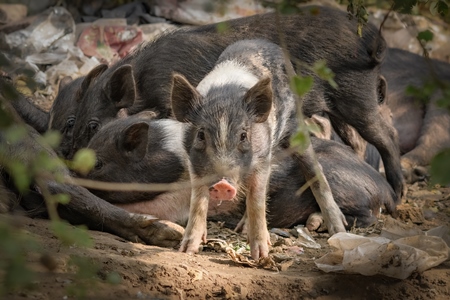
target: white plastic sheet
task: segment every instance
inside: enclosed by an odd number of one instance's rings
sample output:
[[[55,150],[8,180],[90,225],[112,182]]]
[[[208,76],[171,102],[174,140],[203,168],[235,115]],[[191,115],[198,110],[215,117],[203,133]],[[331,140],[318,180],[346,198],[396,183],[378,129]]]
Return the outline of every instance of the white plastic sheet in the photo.
[[[315,261],[317,267],[326,272],[333,272],[356,273],[368,276],[379,274],[400,279],[405,279],[410,276],[413,272],[422,272],[430,268],[437,266],[449,258],[449,251],[450,249],[445,240],[450,241],[450,228],[446,226],[442,226],[426,232],[417,231],[410,228],[391,227],[386,229],[384,235],[397,236],[392,239],[383,236],[371,237],[366,237],[348,233],[339,233],[332,236],[327,242],[336,249]]]

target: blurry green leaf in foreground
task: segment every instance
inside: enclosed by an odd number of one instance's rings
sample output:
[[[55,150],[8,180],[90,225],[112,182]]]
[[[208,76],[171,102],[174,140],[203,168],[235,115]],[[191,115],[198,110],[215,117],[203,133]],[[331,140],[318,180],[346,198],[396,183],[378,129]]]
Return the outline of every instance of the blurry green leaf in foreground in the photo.
[[[32,181],[32,175],[29,170],[27,165],[20,161],[13,161],[8,164],[8,167],[14,180],[15,185],[19,191],[19,192],[24,193],[26,193]]]
[[[64,204],[64,205],[69,203],[70,201],[70,196],[67,194],[57,194],[52,196],[54,197],[54,198],[57,203]]]
[[[57,131],[53,130],[49,130],[43,134],[42,139],[44,142],[54,149],[55,149],[60,145],[61,139],[61,133]]]
[[[6,131],[4,135],[5,135],[5,139],[10,143],[16,143],[24,139],[27,134],[27,128],[24,126],[10,126]]]
[[[300,153],[303,153],[309,145],[310,141],[309,136],[309,132],[303,129],[304,130],[301,129],[295,134],[291,137],[291,146],[295,149]]]
[[[95,166],[96,158],[95,153],[92,149],[88,149],[85,148],[78,150],[74,156],[71,168],[76,171],[83,175],[85,175]]]
[[[326,62],[325,60],[319,60],[314,63],[313,68],[314,72],[322,79],[327,81],[333,88],[338,88],[337,84],[334,80],[335,75],[332,70],[327,67]]]
[[[228,30],[228,26],[225,22],[221,22],[216,25],[217,30],[219,33],[223,33],[227,31]]]
[[[96,263],[92,258],[82,257],[75,255],[71,255],[69,262],[69,266],[76,268],[76,274],[74,282],[67,287],[67,291],[69,295],[74,297],[80,299],[86,298],[89,292],[93,292],[98,288],[97,285],[99,281],[97,275],[99,267]]]
[[[71,225],[64,221],[56,220],[51,220],[51,227],[53,232],[63,244],[67,246],[72,245],[82,246],[87,247],[92,247],[93,243],[88,233],[86,228],[82,226],[78,226],[76,227]]]
[[[121,283],[122,279],[122,277],[116,272],[112,272],[108,274],[107,273],[106,281],[111,284],[116,285]]]
[[[431,162],[430,174],[431,176],[431,184],[440,184],[445,185],[450,183],[450,149],[446,149],[434,156]]]
[[[7,218],[0,216],[0,270],[3,270],[0,274],[0,299],[7,292],[16,289],[22,289],[30,286],[36,277],[34,272],[26,266],[26,260],[27,254],[31,252],[37,252],[39,248],[39,243],[29,235],[25,234],[21,229],[16,227],[13,222],[9,222]]]
[[[297,95],[301,97],[305,95],[308,91],[309,92],[313,85],[313,79],[311,76],[301,77],[297,75],[296,75],[291,78],[291,88]]]
[[[397,11],[402,13],[409,14],[411,13],[412,9],[417,3],[418,0],[393,0],[394,4],[393,6],[393,10]]]
[[[419,32],[417,36],[417,39],[418,37],[419,41],[423,41],[422,40],[426,42],[432,41],[434,36],[432,32],[429,30],[424,30],[426,31]]]
[[[449,10],[449,7],[445,0],[434,0],[436,1],[431,1],[430,8],[430,12],[434,15],[440,14],[443,18],[444,17],[448,14]]]

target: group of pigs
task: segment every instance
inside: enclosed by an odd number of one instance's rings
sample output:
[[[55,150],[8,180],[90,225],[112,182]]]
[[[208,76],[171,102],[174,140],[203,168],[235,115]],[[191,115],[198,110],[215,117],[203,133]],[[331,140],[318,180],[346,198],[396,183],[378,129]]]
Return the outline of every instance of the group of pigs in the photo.
[[[40,134],[50,129],[61,132],[62,142],[57,151],[59,156],[69,160],[81,148],[92,148],[96,154],[96,166],[84,177],[98,181],[167,184],[181,183],[176,189],[147,191],[115,191],[92,188],[88,191],[78,186],[48,181],[52,193],[64,192],[71,195],[71,202],[58,208],[61,215],[72,223],[84,223],[95,229],[106,230],[131,240],[166,246],[180,245],[180,251],[195,253],[206,238],[206,218],[226,221],[226,225],[247,231],[252,258],[267,257],[270,243],[267,227],[288,227],[305,222],[310,229],[317,229],[323,221],[309,216],[322,212],[324,222],[331,234],[353,226],[368,226],[374,222],[382,206],[392,215],[403,194],[405,177],[409,182],[424,175],[420,167],[427,165],[436,152],[450,145],[450,116],[431,102],[427,105],[415,105],[412,97],[404,94],[409,84],[420,86],[431,68],[440,79],[450,80],[450,66],[399,49],[388,49],[378,29],[368,23],[360,38],[356,33],[357,22],[338,9],[325,7],[304,7],[299,14],[277,16],[271,13],[230,20],[222,31],[216,24],[181,29],[163,35],[153,42],[143,45],[113,66],[99,65],[83,78],[61,80],[58,94],[49,113],[40,110],[23,97],[12,103],[20,116]],[[302,152],[293,151],[290,142],[304,116],[308,122],[317,123],[322,130],[320,137],[311,136],[311,145]],[[315,78],[311,90],[301,99],[291,91],[290,78],[294,73]],[[335,74],[336,88],[317,76],[308,66],[322,59]],[[18,147],[43,147],[33,142],[37,133],[32,132],[22,145],[11,145],[10,156],[27,160]],[[38,212],[39,194],[37,190],[20,200],[27,211]],[[385,177],[378,172],[379,156],[383,162]],[[3,171],[3,186],[10,187],[7,174]],[[307,182],[310,188],[298,193]],[[365,156],[375,168],[363,161]],[[63,170],[66,177],[70,176],[69,170]]]

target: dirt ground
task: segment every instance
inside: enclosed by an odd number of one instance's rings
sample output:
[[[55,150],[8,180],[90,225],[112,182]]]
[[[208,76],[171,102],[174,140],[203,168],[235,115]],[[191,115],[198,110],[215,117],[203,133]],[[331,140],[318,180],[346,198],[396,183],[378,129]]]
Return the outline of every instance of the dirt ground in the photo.
[[[86,299],[450,299],[450,260],[420,274],[414,273],[404,281],[379,275],[371,276],[325,273],[317,268],[314,260],[333,250],[327,243],[328,233],[313,233],[314,239],[321,245],[321,249],[312,249],[296,245],[298,241],[293,235],[289,238],[279,238],[273,248],[276,253],[271,253],[271,257],[280,264],[281,270],[274,268],[253,268],[236,263],[218,247],[209,247],[199,254],[192,256],[169,249],[129,242],[110,234],[94,231],[89,232],[94,242],[94,248],[63,247],[60,241],[49,231],[49,221],[23,218],[23,228],[41,242],[55,268],[52,272],[43,266],[41,256],[32,254],[27,257],[28,262],[39,275],[31,290],[23,290],[8,294],[5,299],[75,299],[72,295],[74,283],[76,292],[86,292]],[[422,183],[411,186],[400,208],[400,219],[406,223],[415,222],[423,231],[441,225],[448,225],[450,218],[450,188],[431,188]],[[90,258],[90,263],[98,268],[94,279],[81,281],[75,274],[75,270],[69,263],[70,257],[74,255]],[[223,228],[220,223],[210,223],[208,232],[211,238],[222,239],[234,244],[245,241],[245,237]],[[364,235],[377,235],[383,223],[383,216],[378,224],[368,229],[354,231]],[[107,283],[108,274],[114,274],[120,278],[120,283],[116,284]]]

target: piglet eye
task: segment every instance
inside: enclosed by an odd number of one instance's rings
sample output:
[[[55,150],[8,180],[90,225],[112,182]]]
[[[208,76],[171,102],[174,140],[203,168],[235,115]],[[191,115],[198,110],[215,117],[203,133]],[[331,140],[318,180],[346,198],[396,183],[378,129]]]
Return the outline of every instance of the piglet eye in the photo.
[[[197,134],[197,138],[199,141],[203,141],[205,140],[205,136],[204,131],[200,130],[200,132],[199,130]]]
[[[242,132],[240,136],[240,141],[243,142],[247,140],[247,133],[246,132]]]
[[[75,122],[75,117],[69,117],[66,122],[66,127],[70,129],[71,128],[74,126]]]
[[[99,123],[95,121],[90,121],[88,125],[90,130],[93,132],[98,130],[100,125],[99,124]]]
[[[96,160],[95,164],[94,169],[98,170],[102,168],[103,166],[103,162],[101,160],[97,159]]]

